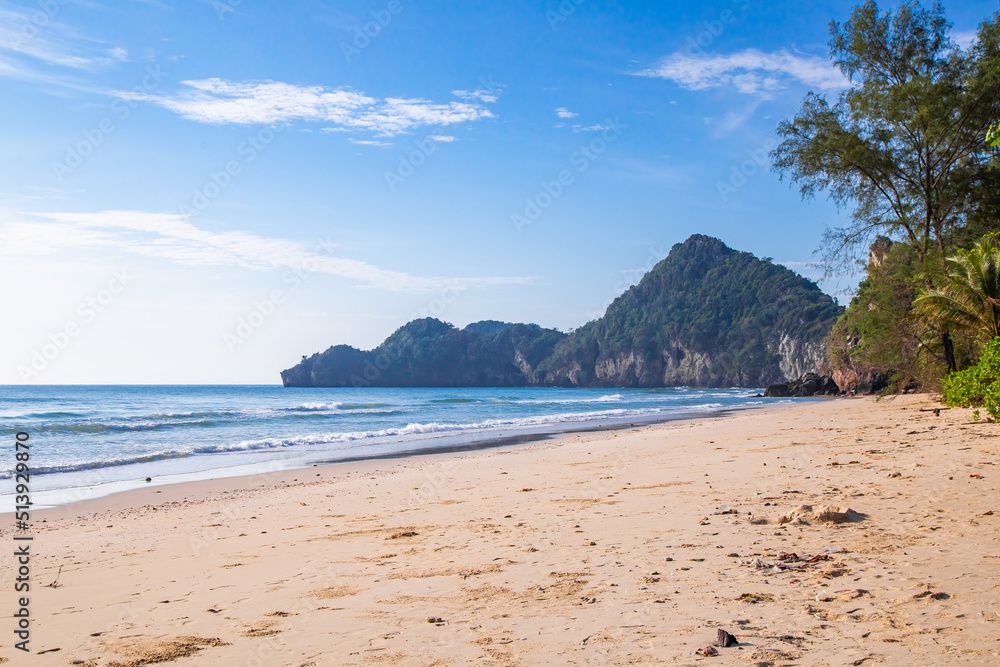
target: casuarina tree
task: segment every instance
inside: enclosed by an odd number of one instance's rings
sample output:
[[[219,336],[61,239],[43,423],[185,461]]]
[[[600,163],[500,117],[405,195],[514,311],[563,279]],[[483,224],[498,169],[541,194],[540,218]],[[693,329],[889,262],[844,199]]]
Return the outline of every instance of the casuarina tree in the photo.
[[[949,37],[950,25],[939,2],[927,9],[918,2],[904,2],[893,11],[883,13],[873,1],[856,7],[846,23],[831,22],[831,58],[850,83],[834,100],[810,92],[805,98],[798,113],[778,126],[781,142],[772,153],[774,168],[797,184],[805,198],[825,191],[837,205],[853,211],[849,224],[826,232],[822,249],[828,270],[834,272],[854,259],[876,235],[884,235],[912,246],[928,277],[956,245],[963,243],[967,218],[978,201],[995,196],[995,170],[989,170],[992,150],[983,139],[997,119],[1000,90],[1000,14],[983,21],[974,42],[964,50]],[[955,369],[955,357],[947,327],[939,330],[942,353],[949,368]]]

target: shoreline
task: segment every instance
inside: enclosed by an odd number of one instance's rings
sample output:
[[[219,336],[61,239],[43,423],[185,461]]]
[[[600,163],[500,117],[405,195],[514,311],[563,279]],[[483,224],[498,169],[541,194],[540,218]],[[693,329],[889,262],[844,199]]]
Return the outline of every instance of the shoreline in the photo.
[[[526,665],[700,664],[696,650],[713,643],[720,628],[736,636],[740,645],[718,649],[726,665],[995,663],[1000,657],[1000,617],[994,607],[1000,588],[1000,483],[996,424],[972,423],[970,410],[943,410],[926,395],[886,399],[856,398],[741,411],[721,417],[563,436],[520,446],[357,463],[135,491],[37,513],[33,549],[32,634],[32,665],[219,664],[236,665]],[[856,512],[841,524],[816,518],[822,505]],[[19,652],[0,646],[0,656],[18,664]],[[10,589],[0,604],[15,605]],[[787,513],[801,520],[777,523]]]
[[[471,446],[450,445],[435,449],[403,452],[335,462],[317,463],[306,466],[285,468],[254,473],[218,476],[210,478],[143,484],[32,511],[32,516],[39,520],[93,515],[136,508],[146,502],[159,504],[185,501],[190,497],[201,497],[205,494],[217,495],[271,485],[273,489],[296,483],[307,484],[316,480],[300,482],[299,478],[322,477],[327,479],[377,473],[395,469],[397,463],[403,466],[416,465],[423,461],[447,464],[450,459],[511,448],[528,447],[545,443],[558,444],[563,439],[578,434],[594,434],[652,427],[688,420],[705,421],[724,418],[735,413],[781,409],[796,404],[778,404],[737,409],[723,408],[710,413],[659,419],[641,423],[632,422],[605,426],[599,425],[555,432],[491,438]],[[0,516],[13,515],[13,511],[3,511]],[[227,469],[213,469],[216,473]]]
[[[722,407],[704,411],[679,411],[668,416],[616,417],[588,421],[556,423],[543,427],[525,428],[508,435],[486,431],[459,433],[420,439],[398,441],[392,444],[415,446],[397,451],[344,457],[335,459],[314,459],[303,456],[296,459],[276,459],[260,463],[245,463],[188,473],[170,473],[152,478],[148,484],[138,478],[97,484],[36,491],[32,495],[34,504],[41,507],[36,513],[146,489],[190,484],[219,482],[230,479],[249,478],[351,464],[454,454],[509,447],[546,441],[577,433],[595,433],[664,424],[677,421],[719,418],[737,412],[777,408],[797,404],[776,402],[769,405],[757,405],[742,407]],[[0,517],[12,514],[13,495],[0,494]],[[440,444],[423,447],[417,445],[436,441]]]

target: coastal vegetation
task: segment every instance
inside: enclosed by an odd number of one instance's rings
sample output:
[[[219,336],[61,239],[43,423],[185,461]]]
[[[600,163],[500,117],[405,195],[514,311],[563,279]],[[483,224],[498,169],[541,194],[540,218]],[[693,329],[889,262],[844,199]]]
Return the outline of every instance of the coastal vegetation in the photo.
[[[855,296],[828,336],[828,365],[842,388],[865,386],[895,391],[912,388],[937,389],[950,372],[991,363],[983,350],[998,333],[983,320],[996,305],[986,265],[976,264],[994,256],[989,235],[1000,230],[1000,166],[997,156],[1000,85],[1000,14],[985,18],[968,47],[955,43],[941,3],[925,8],[918,2],[904,2],[892,11],[882,12],[874,1],[856,7],[847,22],[831,22],[830,57],[851,84],[835,100],[809,93],[794,117],[779,124],[781,142],[772,154],[775,168],[799,187],[804,198],[825,192],[838,206],[852,211],[849,225],[827,231],[820,249],[829,274],[865,271]]]
[[[945,403],[950,406],[975,407],[973,415],[977,421],[981,415],[978,407],[984,407],[992,421],[1000,421],[1000,338],[993,338],[984,347],[980,358],[976,364],[969,368],[951,374],[944,380],[943,395]]]

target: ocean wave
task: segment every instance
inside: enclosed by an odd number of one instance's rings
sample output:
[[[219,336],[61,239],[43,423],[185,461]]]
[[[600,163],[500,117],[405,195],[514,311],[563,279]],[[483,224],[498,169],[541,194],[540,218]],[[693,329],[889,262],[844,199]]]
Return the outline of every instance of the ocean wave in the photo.
[[[153,422],[83,423],[57,423],[36,425],[28,427],[29,432],[33,433],[68,434],[99,434],[103,433],[152,431],[182,427],[210,427],[217,426],[220,422],[211,420],[195,420],[197,421]],[[0,435],[9,435],[26,429],[24,428],[6,428],[0,430]]]
[[[509,389],[461,395],[457,392],[373,392],[366,395],[325,394],[248,396],[245,400],[189,400],[172,405],[159,399],[124,403],[92,401],[87,405],[53,399],[50,405],[13,408],[20,412],[35,409],[35,427],[0,428],[0,435],[25,430],[51,436],[53,456],[32,471],[41,474],[69,473],[137,464],[153,464],[152,470],[161,470],[155,462],[204,455],[208,458],[175,466],[165,463],[162,468],[214,468],[232,461],[304,454],[329,458],[425,448],[439,437],[465,435],[484,437],[565,430],[579,424],[608,424],[668,419],[675,415],[702,416],[721,409],[757,406],[763,401],[750,399],[745,390],[551,391]],[[94,478],[128,477],[133,472],[128,468],[116,473],[93,473]],[[350,398],[357,402],[330,401],[335,397]],[[14,421],[4,418],[3,426],[14,427]],[[9,477],[11,470],[0,470],[0,478]]]
[[[230,445],[229,451],[237,451],[243,448],[251,449],[334,444],[361,441],[376,441],[405,438],[410,436],[455,434],[503,429],[520,429],[560,424],[570,422],[589,422],[612,418],[647,417],[674,412],[664,408],[630,409],[622,408],[591,412],[571,413],[504,419],[491,419],[470,423],[445,423],[441,422],[411,423],[404,426],[375,430],[333,433],[319,433],[282,438],[278,437],[244,441]]]
[[[196,418],[213,417],[227,417],[241,414],[242,411],[235,411],[230,410],[226,411],[199,411],[185,412],[163,413],[158,413],[144,417],[140,419],[182,419],[196,417]]]
[[[507,399],[501,398],[496,400],[495,403],[505,403],[531,405],[584,404],[597,403],[620,402],[625,398],[620,394],[603,395],[597,398],[581,398],[559,399]]]
[[[79,418],[87,416],[81,413],[65,412],[58,412],[53,412],[31,413],[23,416],[27,418],[42,419],[75,418]]]
[[[80,419],[86,415],[68,412],[35,413],[27,417],[48,420],[46,423],[0,427],[0,435],[11,435],[26,429],[31,432],[55,434],[92,434],[155,431],[167,429],[200,428],[237,425],[248,420],[263,420],[315,418],[320,419],[349,415],[363,415],[384,416],[406,412],[384,403],[362,403],[352,404],[330,403],[308,403],[290,408],[256,408],[237,410],[156,413],[129,417],[123,416],[116,420]]]
[[[32,466],[31,473],[35,475],[78,472],[87,470],[114,467],[123,465],[149,463],[164,460],[186,458],[191,456],[196,452],[182,451],[165,451],[161,452],[153,452],[131,457],[123,457],[111,459],[98,459],[45,466]],[[13,477],[15,471],[11,469],[2,469],[0,473],[0,479],[5,479]]]
[[[337,410],[341,408],[343,404],[339,402],[326,403],[314,402],[306,403],[287,409],[293,411],[322,411]]]
[[[362,410],[391,407],[390,404],[382,403],[352,403],[332,402],[328,403],[316,402],[310,402],[286,409],[289,411],[325,411],[348,410]]]
[[[385,409],[373,408],[371,409],[356,409],[346,414],[342,412],[302,412],[283,415],[281,416],[301,420],[316,420],[336,418],[341,418],[356,415],[387,416],[404,413],[408,410],[394,409]]]
[[[506,429],[530,428],[568,422],[581,422],[604,418],[622,418],[654,415],[662,410],[637,410],[614,409],[597,412],[577,413],[507,419],[493,419],[470,423],[412,423],[405,426],[385,429],[339,433],[325,433],[212,444],[152,452],[130,457],[119,457],[108,459],[93,459],[56,465],[34,467],[32,471],[37,474],[65,473],[190,457],[199,454],[217,454],[267,450],[278,450],[301,446],[352,443],[375,443],[411,439],[422,439],[418,436],[432,436]],[[0,479],[12,477],[13,469],[0,470]]]
[[[294,444],[277,444],[267,441],[222,443],[151,452],[129,456],[106,459],[91,459],[46,466],[32,466],[31,472],[36,475],[74,472],[154,462],[172,459],[180,459],[202,454],[215,454],[272,449],[280,449]],[[0,469],[0,479],[11,478],[14,473],[13,468]]]

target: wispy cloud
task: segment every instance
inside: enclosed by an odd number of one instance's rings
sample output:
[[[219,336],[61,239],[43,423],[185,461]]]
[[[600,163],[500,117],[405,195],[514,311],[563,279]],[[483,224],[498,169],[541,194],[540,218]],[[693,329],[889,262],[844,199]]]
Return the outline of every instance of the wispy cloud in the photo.
[[[452,94],[461,99],[478,101],[486,103],[494,103],[498,100],[499,96],[498,88],[485,88],[472,91],[460,90],[455,90]]]
[[[560,107],[555,110],[557,117],[563,119],[571,119],[577,117],[579,114],[570,111],[564,107]]]
[[[850,82],[825,58],[811,55],[797,54],[785,49],[774,52],[765,52],[755,49],[747,49],[741,52],[725,55],[703,55],[678,52],[664,58],[651,68],[637,73],[641,76],[668,79],[688,90],[702,90],[730,86],[741,93],[766,98],[794,82],[824,90],[835,90],[845,88]]]
[[[115,47],[108,50],[109,56],[114,60],[120,62],[128,62],[129,59],[127,50],[121,47]]]
[[[16,193],[0,192],[0,197],[15,198],[33,200],[41,200],[64,199],[66,196],[48,195],[36,195],[20,193]]]
[[[301,243],[279,238],[267,238],[245,231],[213,232],[193,226],[185,215],[136,211],[105,211],[94,213],[37,213],[38,221],[9,223],[0,228],[4,241],[0,246],[0,255],[47,255],[62,249],[80,249],[107,248],[145,256],[163,258],[190,266],[234,266],[257,270],[289,268],[339,276],[359,283],[363,286],[404,293],[429,293],[449,287],[465,288],[528,283],[531,277],[483,277],[465,278],[421,277],[383,269],[361,261],[336,257],[329,253],[336,246],[313,250]]]
[[[335,127],[323,129],[330,132],[337,129],[371,131],[380,136],[391,136],[409,131],[421,126],[444,126],[493,117],[493,113],[482,104],[494,100],[480,91],[466,94],[476,96],[474,101],[457,101],[437,103],[422,99],[385,98],[378,99],[353,90],[320,86],[303,86],[274,81],[230,82],[217,78],[181,82],[187,88],[173,95],[149,94],[120,91],[115,94],[124,99],[150,102],[168,109],[190,120],[212,124],[281,124],[299,120],[332,123]]]
[[[744,123],[752,117],[763,101],[762,97],[754,97],[746,104],[739,108],[732,108],[728,110],[721,116],[704,118],[705,123],[711,127],[714,135],[718,138],[741,127]]]
[[[967,49],[978,40],[978,30],[967,30],[965,31],[956,31],[951,34],[952,39],[963,49]]]
[[[394,144],[391,142],[386,142],[375,140],[361,140],[352,138],[348,138],[348,142],[358,145],[371,146],[383,148],[392,146]]]
[[[0,6],[0,53],[7,57],[8,66],[14,69],[27,69],[30,64],[50,66],[92,71],[111,64],[127,60],[127,53],[123,48],[110,46],[105,42],[90,38],[73,28],[59,22],[58,17],[39,9],[19,11]],[[60,3],[54,3],[55,7],[61,7]],[[15,67],[15,62],[20,64],[21,68]]]

